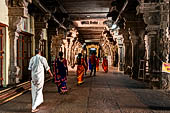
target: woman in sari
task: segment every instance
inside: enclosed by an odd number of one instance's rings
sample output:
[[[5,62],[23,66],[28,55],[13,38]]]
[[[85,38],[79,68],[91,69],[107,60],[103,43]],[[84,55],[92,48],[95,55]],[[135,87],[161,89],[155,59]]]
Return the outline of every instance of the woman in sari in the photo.
[[[108,61],[106,57],[103,58],[102,67],[103,69],[107,74],[108,70]]]
[[[85,61],[84,65],[85,71],[85,75],[87,75],[88,66],[87,57],[87,53],[84,58],[86,59],[84,59]]]
[[[96,65],[96,71],[99,71],[99,58],[97,56]]]
[[[89,66],[88,67],[90,71],[91,69],[91,63],[90,56],[88,61],[90,62],[88,62]]]
[[[85,70],[86,62],[85,64],[85,59],[83,58],[81,53],[79,53],[77,59],[77,85],[81,85],[84,81],[83,79],[84,77]]]
[[[59,58],[56,58],[55,62],[54,63],[54,70],[55,78],[55,82],[58,88],[58,93],[63,94],[67,93],[68,89],[67,91],[67,87],[66,83],[67,79],[66,75],[68,74],[67,61],[64,57],[63,59],[63,53],[61,52],[59,52]]]

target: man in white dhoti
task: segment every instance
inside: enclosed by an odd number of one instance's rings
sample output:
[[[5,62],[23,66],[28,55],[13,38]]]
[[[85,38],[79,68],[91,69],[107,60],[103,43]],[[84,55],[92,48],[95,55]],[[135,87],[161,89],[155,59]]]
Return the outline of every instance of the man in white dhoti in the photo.
[[[50,66],[49,68],[47,61],[45,57],[41,56],[41,51],[37,49],[36,48],[35,53],[36,55],[31,58],[30,61],[29,65],[28,70],[31,70],[31,75],[32,79],[31,81],[31,85],[32,91],[31,89],[32,95],[32,112],[36,112],[40,109],[37,109],[38,106],[42,103],[43,103],[43,93],[42,93],[44,82],[44,69],[45,67],[46,71],[48,71],[51,77],[53,76],[50,70]]]

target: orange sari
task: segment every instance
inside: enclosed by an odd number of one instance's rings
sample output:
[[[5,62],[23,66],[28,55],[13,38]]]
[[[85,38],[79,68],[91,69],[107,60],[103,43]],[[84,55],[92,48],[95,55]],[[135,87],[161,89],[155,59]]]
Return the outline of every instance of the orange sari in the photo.
[[[84,64],[83,66],[84,62],[84,60],[85,59],[81,58],[81,65],[78,65],[77,68],[77,80],[78,84],[80,84],[84,82],[83,79],[85,71]]]
[[[108,72],[108,62],[106,58],[103,59],[102,67],[105,72]]]
[[[96,63],[96,71],[99,71],[99,58],[97,58]]]

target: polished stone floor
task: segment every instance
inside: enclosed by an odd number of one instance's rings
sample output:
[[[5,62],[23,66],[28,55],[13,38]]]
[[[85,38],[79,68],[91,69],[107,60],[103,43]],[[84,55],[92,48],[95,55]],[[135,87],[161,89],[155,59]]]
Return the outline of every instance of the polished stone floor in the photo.
[[[80,86],[77,86],[75,72],[70,72],[68,78],[68,83],[69,93],[66,95],[61,95],[57,93],[57,89],[55,84],[51,81],[46,83],[44,89],[44,102],[39,108],[41,109],[36,113],[170,113],[170,96],[159,90],[153,90],[148,88],[146,83],[130,79],[128,76],[123,74],[116,71],[112,68],[110,68],[108,73],[103,73],[102,69],[98,72],[96,77],[89,77],[88,74],[85,78],[85,83]],[[31,109],[31,96],[30,91],[23,95],[16,98],[11,101],[0,106],[0,113],[30,113]]]

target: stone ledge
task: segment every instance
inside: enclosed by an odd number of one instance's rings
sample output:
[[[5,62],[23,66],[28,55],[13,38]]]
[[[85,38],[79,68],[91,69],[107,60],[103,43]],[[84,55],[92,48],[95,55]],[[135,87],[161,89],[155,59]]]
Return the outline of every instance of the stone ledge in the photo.
[[[39,29],[48,28],[48,23],[44,22],[35,22],[35,29]]]
[[[19,16],[26,17],[27,19],[28,15],[27,10],[25,7],[10,7],[8,8],[9,10],[9,16]]]

